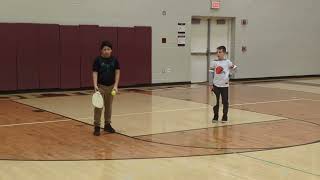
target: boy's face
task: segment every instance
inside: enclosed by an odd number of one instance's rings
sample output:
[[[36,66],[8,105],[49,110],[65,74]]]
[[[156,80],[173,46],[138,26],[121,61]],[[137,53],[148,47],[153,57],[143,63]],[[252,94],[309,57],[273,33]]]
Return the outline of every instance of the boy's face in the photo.
[[[112,49],[109,47],[105,46],[105,48],[104,46],[102,50],[101,48],[101,56],[104,57],[110,57],[112,53]]]
[[[217,49],[217,56],[219,60],[223,60],[225,56],[225,52],[224,54],[223,50],[221,50]]]

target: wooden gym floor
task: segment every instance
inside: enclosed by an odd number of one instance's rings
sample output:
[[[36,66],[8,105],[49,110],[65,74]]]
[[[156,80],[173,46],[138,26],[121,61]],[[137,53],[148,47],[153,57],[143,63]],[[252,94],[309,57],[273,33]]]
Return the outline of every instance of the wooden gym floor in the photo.
[[[320,78],[302,78],[271,81],[235,82],[230,88],[229,123],[212,123],[212,106],[215,102],[215,98],[209,90],[207,85],[202,84],[141,88],[121,89],[114,102],[112,124],[119,133],[113,134],[104,133],[99,137],[92,136],[93,110],[91,103],[91,91],[78,91],[0,95],[0,180],[66,179],[90,180],[99,179],[210,179],[228,180],[249,179],[269,179],[311,180],[320,179]]]

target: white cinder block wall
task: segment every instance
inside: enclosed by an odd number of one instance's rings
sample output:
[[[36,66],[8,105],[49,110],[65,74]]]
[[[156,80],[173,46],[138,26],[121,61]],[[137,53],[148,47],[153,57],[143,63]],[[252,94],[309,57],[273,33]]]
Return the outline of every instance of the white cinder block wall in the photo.
[[[284,76],[320,74],[320,60],[319,56],[320,48],[320,12],[318,8],[320,4],[319,0],[271,0],[221,0],[221,9],[217,10],[210,9],[210,0],[163,0],[159,1],[151,0],[73,0],[69,1],[63,0],[48,1],[44,0],[31,0],[27,1],[15,0],[1,0],[0,13],[0,22],[18,22],[51,23],[70,25],[85,24],[94,24],[106,26],[152,26],[153,33],[152,56],[152,83],[181,82],[190,81],[190,54],[191,16],[201,16],[236,17],[234,60],[240,68],[235,78],[250,78]],[[178,47],[176,43],[178,21],[187,23],[187,47]],[[242,27],[239,21],[243,18],[248,19],[249,25]],[[241,52],[241,45],[247,46],[248,50],[245,54]],[[161,37],[167,38],[167,44],[161,44]],[[171,72],[163,73],[163,69],[171,68]],[[167,12],[166,16],[161,15],[163,10]]]

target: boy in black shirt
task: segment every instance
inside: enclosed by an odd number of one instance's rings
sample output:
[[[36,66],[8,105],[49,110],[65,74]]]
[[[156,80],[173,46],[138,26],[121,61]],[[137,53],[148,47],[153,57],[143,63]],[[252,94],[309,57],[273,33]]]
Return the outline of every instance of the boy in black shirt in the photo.
[[[93,66],[93,80],[94,90],[100,92],[103,97],[104,101],[104,106],[105,110],[104,114],[105,122],[104,130],[111,133],[115,133],[115,131],[111,125],[111,121],[112,107],[113,97],[111,94],[112,91],[118,92],[118,87],[120,75],[120,66],[118,60],[112,56],[112,44],[107,41],[103,41],[100,48],[101,52],[101,55],[95,59]],[[100,126],[102,109],[96,108],[94,110],[94,135],[99,137],[100,133]]]

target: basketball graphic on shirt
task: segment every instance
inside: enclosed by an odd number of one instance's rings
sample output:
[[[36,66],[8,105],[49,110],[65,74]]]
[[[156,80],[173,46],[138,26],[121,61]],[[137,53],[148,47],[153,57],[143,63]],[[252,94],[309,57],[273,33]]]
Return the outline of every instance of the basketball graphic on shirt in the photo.
[[[221,74],[223,71],[224,70],[223,67],[219,66],[215,69],[216,74]]]

